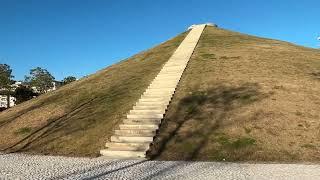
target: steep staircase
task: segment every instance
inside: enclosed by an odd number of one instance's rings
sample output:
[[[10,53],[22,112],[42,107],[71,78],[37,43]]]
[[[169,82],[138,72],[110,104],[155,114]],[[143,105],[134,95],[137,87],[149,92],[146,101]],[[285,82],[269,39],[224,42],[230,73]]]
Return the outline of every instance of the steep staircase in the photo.
[[[194,25],[189,33],[168,61],[143,94],[131,111],[127,115],[122,124],[119,125],[119,129],[115,131],[113,136],[111,136],[111,142],[106,143],[106,148],[100,151],[101,155],[111,158],[145,158],[150,145],[153,141],[154,136],[155,136],[161,122],[181,77],[194,50],[206,25],[205,23],[200,25]]]

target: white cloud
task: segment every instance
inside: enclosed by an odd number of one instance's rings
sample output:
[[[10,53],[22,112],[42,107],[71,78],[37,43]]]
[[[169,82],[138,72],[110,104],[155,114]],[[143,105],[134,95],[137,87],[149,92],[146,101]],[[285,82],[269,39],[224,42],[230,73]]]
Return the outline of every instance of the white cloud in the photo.
[[[320,40],[320,36],[316,39],[319,40]]]

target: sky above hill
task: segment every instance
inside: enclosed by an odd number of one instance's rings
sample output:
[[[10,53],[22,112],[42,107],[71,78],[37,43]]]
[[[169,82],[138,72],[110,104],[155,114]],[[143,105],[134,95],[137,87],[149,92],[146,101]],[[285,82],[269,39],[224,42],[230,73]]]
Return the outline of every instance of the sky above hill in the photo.
[[[246,0],[242,1],[236,0],[187,0],[163,0],[159,1],[141,0],[22,0],[0,0],[0,63],[7,63],[13,68],[15,79],[22,80],[28,74],[30,69],[39,66],[47,69],[59,80],[68,75],[79,77],[93,73],[105,67],[158,44],[169,39],[186,30],[189,25],[198,23],[213,22],[223,28],[253,35],[283,40],[309,47],[320,48],[317,38],[320,34],[319,12],[320,0],[308,0],[304,1],[296,0]]]

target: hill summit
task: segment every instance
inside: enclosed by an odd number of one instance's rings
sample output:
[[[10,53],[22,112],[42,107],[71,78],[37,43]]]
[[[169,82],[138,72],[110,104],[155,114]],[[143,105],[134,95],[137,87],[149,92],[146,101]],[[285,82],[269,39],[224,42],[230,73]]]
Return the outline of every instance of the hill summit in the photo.
[[[299,46],[286,42],[247,35],[215,27],[206,26],[184,72],[155,139],[148,156],[156,159],[167,160],[222,160],[233,161],[237,160],[246,161],[252,160],[263,161],[320,161],[320,114],[319,110],[320,104],[320,54],[319,50]],[[184,32],[176,37],[151,49],[145,51],[53,92],[38,97],[1,113],[0,118],[0,150],[7,152],[26,152],[44,154],[75,156],[96,156],[121,122],[126,114],[132,107],[184,39],[189,32]]]

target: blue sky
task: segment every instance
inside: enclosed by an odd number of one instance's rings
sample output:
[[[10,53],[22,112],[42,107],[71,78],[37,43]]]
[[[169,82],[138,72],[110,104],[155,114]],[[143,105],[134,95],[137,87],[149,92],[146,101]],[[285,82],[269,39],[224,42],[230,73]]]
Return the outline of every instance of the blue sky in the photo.
[[[105,67],[158,44],[186,30],[189,25],[197,23],[214,22],[223,28],[255,35],[283,40],[310,47],[318,48],[317,38],[320,34],[320,0],[296,0],[210,0],[125,0],[19,0],[0,0],[0,63],[8,63],[14,71],[15,79],[23,79],[31,68],[39,66],[47,69],[59,80],[68,75],[79,77],[90,74]]]

